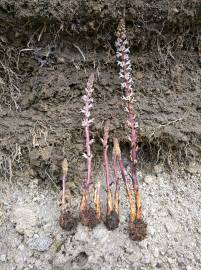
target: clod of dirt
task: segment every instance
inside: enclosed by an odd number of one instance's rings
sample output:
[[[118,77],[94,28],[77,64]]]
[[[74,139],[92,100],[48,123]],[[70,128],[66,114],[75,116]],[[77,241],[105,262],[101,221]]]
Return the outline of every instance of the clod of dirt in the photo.
[[[135,241],[141,241],[145,239],[147,235],[147,225],[143,220],[139,219],[135,219],[133,223],[130,223],[129,228],[129,234],[131,239]]]
[[[105,224],[108,230],[115,230],[119,225],[119,215],[114,211],[112,211],[111,214],[106,216]]]
[[[66,211],[61,211],[61,213],[59,219],[59,223],[62,229],[64,229],[68,231],[72,231],[73,230],[77,227],[78,221],[78,219],[74,217],[71,211],[69,210],[64,210]]]
[[[82,211],[81,210],[80,216],[80,220],[83,225],[88,227],[92,229],[93,228],[101,222],[101,220],[97,218],[95,209],[94,209],[90,206],[87,207],[87,208]]]

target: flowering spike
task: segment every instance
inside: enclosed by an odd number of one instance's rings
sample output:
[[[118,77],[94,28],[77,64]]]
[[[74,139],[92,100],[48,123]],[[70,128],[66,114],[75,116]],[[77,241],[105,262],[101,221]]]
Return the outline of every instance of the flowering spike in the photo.
[[[90,126],[93,121],[94,120],[90,118],[91,112],[91,110],[93,106],[93,100],[92,96],[94,89],[93,90],[93,85],[95,78],[94,73],[92,73],[89,77],[86,88],[85,89],[86,94],[81,98],[84,102],[84,108],[80,111],[84,114],[84,118],[82,122],[82,125],[84,129],[85,135],[85,151],[86,151],[83,155],[86,160],[87,172],[86,178],[85,178],[83,186],[83,191],[82,198],[80,206],[80,217],[82,224],[91,227],[97,226],[95,225],[100,222],[100,215],[96,213],[100,208],[99,197],[96,198],[98,198],[96,202],[99,206],[95,205],[97,209],[95,211],[92,207],[87,205],[89,197],[91,184],[93,183],[92,180],[92,162],[93,154],[92,156],[91,146],[94,141],[94,140],[90,138]]]
[[[131,222],[130,229],[130,235],[132,239],[137,240],[141,240],[146,237],[146,225],[142,219],[142,211],[140,197],[138,189],[138,185],[137,166],[136,167],[137,161],[137,140],[136,123],[136,119],[135,112],[133,108],[133,105],[135,101],[134,98],[133,83],[131,71],[132,70],[131,66],[130,57],[129,55],[130,51],[128,45],[128,41],[126,35],[126,31],[125,22],[122,18],[118,26],[117,33],[116,49],[117,63],[120,67],[119,76],[121,80],[121,86],[124,91],[123,99],[126,105],[128,113],[128,119],[127,123],[131,131],[130,139],[131,141],[131,169],[133,185],[134,189],[136,210],[136,220]],[[140,233],[140,228],[142,229]]]

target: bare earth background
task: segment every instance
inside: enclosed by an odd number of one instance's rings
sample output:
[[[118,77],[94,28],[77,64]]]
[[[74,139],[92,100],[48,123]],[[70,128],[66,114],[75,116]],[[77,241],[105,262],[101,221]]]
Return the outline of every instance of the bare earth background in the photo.
[[[200,66],[201,48],[201,1],[174,1],[170,0],[150,1],[104,1],[61,1],[57,0],[27,1],[0,0],[0,192],[0,269],[165,269],[200,269],[201,213],[200,197],[201,117],[201,70]],[[101,165],[102,149],[100,139],[102,135],[103,121],[110,117],[112,124],[110,141],[115,133],[127,154],[128,142],[125,115],[120,97],[121,93],[115,59],[115,32],[120,16],[125,11],[133,68],[134,87],[136,91],[136,108],[139,125],[139,162],[140,189],[143,197],[144,215],[148,225],[148,238],[140,243],[134,243],[129,240],[127,233],[128,206],[122,187],[122,200],[121,225],[115,232],[108,232],[102,224],[92,231],[79,225],[77,231],[70,234],[62,231],[58,225],[58,195],[60,187],[61,160],[66,156],[69,162],[69,177],[71,190],[74,195],[74,203],[78,208],[80,184],[84,177],[85,169],[83,157],[83,135],[80,112],[82,104],[81,100],[88,75],[95,68],[97,75],[94,94],[94,107],[93,116],[96,120],[93,127],[95,179],[104,179]]]

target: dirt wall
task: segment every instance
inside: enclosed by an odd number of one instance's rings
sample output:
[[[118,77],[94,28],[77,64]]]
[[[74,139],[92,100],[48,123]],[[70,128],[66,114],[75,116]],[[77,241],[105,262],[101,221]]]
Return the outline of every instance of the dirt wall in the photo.
[[[115,32],[120,17],[125,14],[129,42],[130,42],[133,67],[134,86],[136,94],[136,109],[139,125],[139,153],[142,160],[147,161],[164,161],[171,165],[173,160],[184,161],[199,158],[201,153],[201,133],[200,46],[201,4],[197,1],[108,1],[42,1],[26,1],[0,1],[0,120],[0,169],[2,174],[11,178],[16,170],[28,170],[31,175],[37,174],[43,179],[48,178],[57,179],[60,171],[60,161],[65,155],[70,161],[70,174],[77,182],[84,168],[82,155],[83,149],[83,135],[80,110],[82,106],[81,100],[89,73],[95,68],[97,76],[95,85],[94,100],[95,104],[93,114],[95,121],[93,128],[95,164],[98,168],[101,151],[100,139],[102,132],[103,121],[108,118],[112,119],[111,140],[113,133],[117,135],[125,146],[128,142],[127,136],[126,119],[121,100],[121,92],[115,60]]]

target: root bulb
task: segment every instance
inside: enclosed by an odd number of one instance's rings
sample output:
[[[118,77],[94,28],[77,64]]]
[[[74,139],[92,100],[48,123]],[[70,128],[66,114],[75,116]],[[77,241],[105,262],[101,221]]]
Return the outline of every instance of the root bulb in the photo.
[[[78,219],[74,217],[71,211],[69,210],[62,210],[59,218],[59,223],[62,229],[64,229],[68,231],[70,231],[74,230],[77,226],[78,222]]]
[[[97,214],[95,209],[90,206],[85,207],[87,208],[82,209],[82,211],[80,211],[80,220],[83,225],[88,227],[92,229],[93,228],[101,222],[100,218],[97,218]]]
[[[147,235],[147,224],[141,219],[135,219],[134,222],[130,223],[129,226],[129,234],[131,239],[135,241],[141,241],[145,239]]]
[[[110,214],[106,216],[105,224],[109,231],[110,230],[115,230],[119,225],[119,216],[117,212],[113,210]]]

